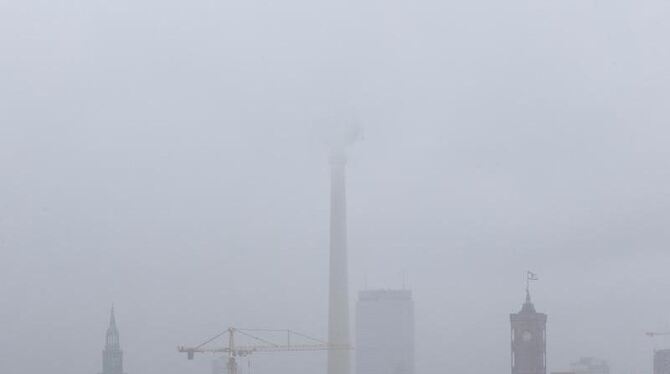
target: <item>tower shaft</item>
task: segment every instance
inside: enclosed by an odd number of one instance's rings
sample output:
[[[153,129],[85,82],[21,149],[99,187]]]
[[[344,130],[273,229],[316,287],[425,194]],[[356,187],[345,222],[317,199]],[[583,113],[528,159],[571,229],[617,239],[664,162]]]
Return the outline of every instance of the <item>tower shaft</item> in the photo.
[[[331,157],[331,202],[330,235],[329,282],[329,324],[328,339],[330,345],[339,348],[328,350],[328,374],[350,374],[350,352],[348,348],[350,344],[348,269],[347,241],[346,206],[346,159],[343,153],[334,153]]]

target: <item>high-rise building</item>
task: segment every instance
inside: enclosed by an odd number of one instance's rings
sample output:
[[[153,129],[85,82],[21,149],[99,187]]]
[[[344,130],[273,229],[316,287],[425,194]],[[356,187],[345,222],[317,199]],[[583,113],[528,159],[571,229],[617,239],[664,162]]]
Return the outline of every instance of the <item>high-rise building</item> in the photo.
[[[670,374],[670,349],[665,349],[661,350],[654,351],[654,374]]]
[[[547,314],[537,313],[531,300],[530,293],[527,289],[526,300],[522,307],[521,312],[510,314],[511,328],[511,370],[512,374],[546,374],[546,330]]]
[[[123,369],[123,353],[120,347],[119,334],[116,324],[114,308],[112,306],[109,326],[106,332],[106,340],[105,347],[102,353],[102,374],[124,374]]]
[[[411,291],[407,290],[371,290],[360,292],[357,305],[356,342],[356,374],[414,374],[414,309]]]
[[[576,374],[610,374],[610,368],[607,362],[604,360],[593,357],[581,357],[577,362],[571,363],[572,371]]]

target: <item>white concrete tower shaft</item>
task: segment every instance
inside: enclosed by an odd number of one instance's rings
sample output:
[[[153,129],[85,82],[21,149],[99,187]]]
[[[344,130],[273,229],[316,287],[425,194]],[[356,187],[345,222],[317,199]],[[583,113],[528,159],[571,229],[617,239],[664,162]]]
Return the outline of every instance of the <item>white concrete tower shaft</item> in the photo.
[[[349,294],[348,275],[346,193],[346,157],[344,151],[336,151],[331,154],[330,162],[331,170],[331,196],[329,286],[329,329],[328,336],[329,342],[334,349],[328,350],[328,374],[350,374],[351,369],[350,354]]]

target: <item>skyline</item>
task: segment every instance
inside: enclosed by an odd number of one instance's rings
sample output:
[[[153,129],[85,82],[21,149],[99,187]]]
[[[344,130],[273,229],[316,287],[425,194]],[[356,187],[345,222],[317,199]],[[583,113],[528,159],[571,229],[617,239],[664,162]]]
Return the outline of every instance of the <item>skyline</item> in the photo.
[[[0,251],[0,372],[14,374],[55,373],[88,374],[99,372],[100,328],[107,323],[109,303],[116,302],[123,334],[124,363],[129,374],[180,374],[211,369],[207,363],[190,363],[174,350],[230,326],[288,328],[321,338],[327,335],[329,206],[328,134],[353,117],[365,133],[351,150],[347,167],[350,274],[350,289],[411,287],[416,305],[416,374],[466,373],[495,374],[509,367],[508,315],[523,303],[525,270],[537,272],[543,280],[533,286],[533,302],[550,316],[548,370],[564,370],[581,355],[607,359],[614,374],[650,374],[653,343],[645,331],[669,331],[670,244],[670,106],[669,2],[665,0],[458,1],[424,0],[263,1],[161,0],[0,0]],[[256,362],[258,374],[273,369],[309,374],[325,366],[326,354],[263,357]],[[664,337],[655,343],[670,347]]]
[[[573,265],[571,259],[557,261],[551,266],[534,266],[535,270],[544,277],[535,294],[543,309],[552,313],[552,325],[549,336],[550,355],[549,368],[553,371],[560,361],[567,364],[581,355],[593,355],[611,360],[613,372],[624,371],[626,367],[644,367],[648,362],[652,344],[643,334],[647,330],[664,328],[663,300],[643,292],[657,285],[662,273],[663,253],[649,256],[631,261],[624,255],[614,256],[607,262],[599,265],[591,263]],[[196,276],[186,287],[179,285],[186,279],[167,274],[154,281],[136,272],[145,269],[158,269],[149,262],[132,264],[137,256],[123,248],[110,248],[110,244],[104,244],[108,250],[104,253],[94,249],[92,254],[76,251],[88,259],[93,254],[103,255],[102,271],[113,261],[112,269],[95,275],[76,267],[76,262],[62,262],[77,279],[86,274],[98,284],[112,286],[107,291],[84,294],[82,299],[70,299],[68,306],[50,303],[46,305],[61,311],[57,314],[60,318],[50,328],[78,323],[82,320],[94,321],[101,310],[93,301],[98,300],[101,305],[108,305],[110,300],[123,303],[130,325],[125,333],[126,351],[149,345],[148,349],[184,371],[173,348],[179,344],[194,342],[227,324],[235,324],[267,326],[268,314],[261,311],[250,312],[250,308],[258,306],[258,297],[267,301],[268,308],[281,306],[283,302],[262,289],[252,291],[220,289],[209,296],[198,298],[191,297],[191,287],[199,288],[218,279],[226,280],[230,275],[220,273],[218,267],[204,266],[207,272]],[[421,371],[422,356],[429,354],[431,348],[425,346],[426,337],[431,340],[446,339],[446,346],[456,350],[463,343],[451,333],[469,336],[475,332],[492,336],[493,344],[486,344],[484,348],[495,354],[491,360],[501,367],[507,367],[506,338],[508,334],[506,323],[492,322],[518,307],[518,300],[524,291],[525,264],[536,260],[524,261],[516,272],[501,272],[510,262],[495,263],[457,248],[451,252],[452,264],[445,264],[449,270],[456,272],[450,279],[448,290],[461,297],[457,300],[419,272],[408,270],[408,263],[396,263],[395,258],[399,258],[411,245],[399,246],[401,239],[388,246],[378,245],[385,249],[393,271],[368,267],[373,257],[361,258],[361,250],[375,254],[378,241],[361,242],[361,226],[352,226],[355,252],[352,267],[356,272],[351,285],[353,289],[367,281],[371,288],[386,285],[402,285],[402,272],[394,269],[404,269],[417,298],[425,301],[436,298],[439,303],[449,300],[449,310],[452,314],[438,315],[435,310],[444,310],[419,303],[417,309],[417,373]],[[170,258],[185,260],[180,267],[194,271],[203,266],[207,256],[223,256],[218,245],[204,245],[205,251],[195,258],[183,253],[183,246],[196,250],[194,245],[186,245],[187,238],[182,238],[177,245],[170,245]],[[607,343],[596,334],[607,336],[614,323],[608,321],[596,322],[598,314],[608,313],[612,316],[628,318],[623,326],[619,326],[610,346],[623,343],[630,351],[629,355],[612,358],[607,349],[599,348]],[[315,316],[303,321],[301,313],[282,311],[282,320],[275,325],[287,326],[319,336],[326,326]],[[268,275],[260,275],[264,282],[279,280],[278,287],[297,287],[309,294],[309,289],[286,277],[283,271],[296,266],[277,257],[282,253],[262,250],[263,255],[270,255],[282,267]],[[500,282],[480,284],[477,280],[482,268],[460,274],[457,269],[457,264],[475,263],[500,275]],[[614,295],[631,295],[636,307],[634,315],[623,313],[615,308],[620,305],[620,299],[607,301],[610,284],[617,284],[621,286]],[[158,305],[179,303],[185,300],[200,306],[186,313],[196,312],[198,322],[172,309],[165,317]],[[241,249],[250,250],[250,254],[236,253],[244,270],[254,273],[254,255],[260,253],[244,242],[247,238],[238,238]],[[77,333],[77,341],[89,341],[92,357],[97,357],[97,335],[83,330],[86,325],[94,333],[95,325],[88,322]],[[142,353],[132,357],[126,357],[127,366],[139,370],[146,370],[151,366]],[[304,275],[293,274],[312,283],[325,285],[322,272],[307,269]],[[325,251],[313,251],[314,246],[307,245],[297,252],[304,256],[320,257],[325,262]],[[142,331],[143,326],[153,327],[152,331],[162,330],[157,339],[131,335]],[[224,304],[210,300],[214,294],[227,294],[239,300],[232,304]],[[356,185],[361,185],[361,161],[357,157],[352,172]],[[365,212],[353,202],[350,210],[355,223]],[[290,242],[295,234],[274,229],[276,237]],[[322,315],[325,320],[326,302],[318,289],[311,299],[321,300]],[[608,272],[613,267],[618,267],[622,260],[630,269],[620,274]],[[123,290],[132,287],[142,286],[143,293],[127,296]],[[10,329],[5,341],[24,335],[24,331]],[[511,260],[518,261],[533,254],[512,252]],[[113,273],[123,269],[129,280],[114,279]],[[567,288],[562,280],[576,276],[582,278]],[[73,342],[65,352],[79,352],[82,344]],[[170,288],[178,291],[173,297],[165,293],[164,281],[170,284]],[[310,233],[327,239],[327,229],[310,231]],[[315,355],[304,360],[312,365],[318,365],[319,357]],[[10,305],[3,313],[21,310],[20,305]],[[327,203],[321,203],[320,213],[327,217]],[[410,263],[425,268],[426,264],[415,259]],[[327,183],[323,183],[320,191],[327,197]],[[38,311],[23,312],[22,316],[39,315]],[[235,315],[225,321],[220,315],[229,315],[232,309]],[[349,191],[355,202],[359,202],[356,191]],[[65,280],[68,288],[83,289]],[[202,234],[202,230],[191,227],[189,231]],[[434,257],[436,248],[425,253]],[[327,166],[322,166],[321,171],[327,176]],[[575,345],[574,349],[565,349],[566,344]],[[577,332],[569,326],[581,325]],[[322,225],[327,228],[327,219],[323,218]],[[68,367],[69,360],[59,361]],[[125,258],[130,258],[131,264],[125,264]],[[277,198],[272,193],[264,198]],[[435,328],[436,318],[442,321]],[[164,331],[169,325],[171,333]],[[321,162],[327,164],[325,155]],[[437,263],[427,267],[432,270]],[[89,356],[82,352],[75,355]],[[604,293],[605,297],[593,296]]]
[[[643,367],[649,360],[652,343],[642,334],[649,329],[663,329],[664,320],[663,303],[654,293],[645,295],[644,291],[661,280],[663,257],[660,253],[641,261],[630,261],[624,256],[616,256],[608,262],[600,265],[589,263],[574,265],[571,259],[563,260],[557,259],[555,264],[534,267],[544,277],[535,294],[536,302],[553,315],[549,338],[550,354],[549,369],[554,370],[561,361],[566,365],[580,355],[591,355],[611,360],[613,372],[625,371],[624,367]],[[193,298],[191,287],[201,288],[203,284],[214,284],[216,279],[227,279],[230,275],[219,271],[218,267],[205,266],[206,273],[200,273],[192,281],[166,274],[153,281],[136,272],[154,268],[150,262],[132,264],[134,255],[123,248],[108,248],[109,252],[92,251],[103,256],[102,270],[106,269],[113,258],[112,273],[91,274],[87,278],[112,287],[106,291],[83,294],[81,299],[70,299],[69,305],[49,304],[51,308],[60,305],[59,319],[50,328],[78,323],[82,320],[93,321],[102,309],[91,302],[98,299],[101,305],[108,305],[113,298],[118,305],[122,302],[130,323],[125,334],[126,352],[147,346],[172,365],[181,366],[173,347],[184,343],[195,342],[226,324],[267,326],[269,315],[262,310],[253,312],[249,308],[257,307],[259,297],[267,302],[268,308],[278,308],[284,303],[268,290],[228,289],[222,288],[206,297]],[[417,305],[417,373],[422,369],[423,358],[431,348],[425,346],[425,338],[446,340],[446,346],[453,344],[451,349],[463,343],[451,333],[466,336],[475,333],[490,336],[495,344],[486,344],[484,348],[494,353],[491,360],[502,367],[507,367],[507,326],[501,321],[493,322],[517,308],[524,291],[525,266],[519,266],[517,272],[499,272],[509,266],[509,262],[495,263],[458,249],[450,253],[455,263],[446,264],[448,269],[456,272],[450,279],[448,291],[461,297],[457,299],[417,271],[408,270],[408,263],[394,265],[394,256],[401,256],[409,246],[398,247],[401,240],[385,248],[393,270],[365,267],[374,257],[361,260],[361,249],[375,254],[377,245],[360,241],[361,226],[353,226],[356,253],[351,267],[357,270],[351,286],[354,290],[366,280],[371,289],[381,285],[402,285],[402,273],[394,269],[405,269],[417,299],[424,302]],[[635,311],[623,326],[619,326],[610,346],[629,341],[630,355],[613,358],[604,347],[605,341],[596,334],[611,331],[613,324],[610,320],[595,321],[601,313],[609,313],[610,317],[626,318],[627,314],[616,309],[620,304],[620,299],[606,301],[611,284],[620,284],[615,295],[633,296]],[[294,263],[281,260],[280,253],[264,250],[262,254],[272,256],[282,267],[268,275],[260,275],[264,283],[279,280],[277,287],[296,287],[310,294],[307,287],[290,279],[310,279],[311,284],[322,284],[323,290],[312,293],[315,304],[321,304],[322,315],[325,320],[326,302],[321,292],[326,289],[322,273],[313,269],[287,278],[283,271],[293,267]],[[303,320],[302,314],[284,310],[280,321],[271,325],[290,326],[317,336],[325,329],[325,324],[315,316]],[[203,253],[195,258],[184,254],[182,245],[187,238],[182,238],[179,245],[171,245],[170,258],[186,260],[179,267],[196,271],[195,265],[203,266],[207,256],[223,256],[218,245],[206,245]],[[500,282],[480,284],[477,280],[480,269],[470,273],[458,273],[457,266],[459,264],[476,263],[500,274]],[[186,301],[200,307],[182,311],[190,314],[194,312],[199,318],[179,317],[179,310],[170,309],[167,316],[157,309],[158,305],[180,303]],[[92,357],[97,357],[97,335],[83,330],[86,325],[94,332],[96,327],[88,322],[77,333],[77,341],[90,341]],[[249,254],[237,253],[238,263],[254,279],[254,256],[260,252],[251,250]],[[143,353],[126,357],[127,366],[139,370],[145,370],[149,367]],[[143,331],[144,326],[153,327],[152,331],[162,330],[159,339],[132,335]],[[313,245],[302,247],[302,256],[316,256],[325,261],[325,250],[313,252]],[[212,296],[226,294],[238,300],[233,304],[213,302]],[[630,267],[628,271],[618,274],[606,271],[622,261]],[[74,280],[87,273],[85,269],[76,268],[76,263],[70,263],[69,268]],[[74,343],[65,352],[86,358],[79,343]],[[439,303],[449,300],[449,309],[429,306],[431,297]],[[136,289],[139,285],[144,292],[129,297],[124,290],[131,286]],[[354,223],[364,212],[355,204],[351,204]],[[278,238],[291,241],[293,233],[274,230]],[[123,269],[128,280],[114,279],[113,273]],[[165,290],[164,281],[178,291],[174,296],[168,295]],[[566,288],[563,280],[579,276],[579,281]],[[6,341],[24,334],[11,328]],[[318,365],[319,357],[315,355],[304,359],[312,365]],[[359,160],[353,169],[354,178],[361,178]],[[429,266],[416,259],[409,263],[430,269],[438,263]],[[20,305],[9,305],[4,313],[21,310]],[[327,239],[327,229],[310,232]],[[530,255],[512,253],[512,260],[517,261]],[[327,203],[323,203],[320,212],[327,217]],[[321,192],[327,197],[327,183],[323,183]],[[66,282],[71,287],[82,291],[82,287]],[[39,311],[29,311],[24,316],[35,315]],[[231,309],[235,314],[224,320],[221,315],[230,316]],[[565,349],[566,344],[575,345],[574,349]],[[349,191],[357,202],[356,191]],[[250,250],[251,245],[241,245],[243,249]],[[327,176],[327,167],[322,167],[322,172]],[[581,326],[577,331],[572,326],[576,324]],[[321,223],[327,228],[327,218]],[[438,252],[428,251],[430,257]],[[442,321],[435,327],[436,318]],[[125,258],[130,258],[130,264],[125,263]],[[186,280],[188,287],[180,286]],[[241,244],[247,238],[239,238]],[[62,361],[66,366],[69,360]]]
[[[359,318],[361,313],[360,306],[361,299],[365,294],[366,300],[378,300],[376,299],[387,301],[388,295],[396,295],[391,297],[396,297],[407,298],[412,305],[412,289],[402,288],[381,288],[377,289],[365,288],[359,290],[355,309],[358,311],[355,313]],[[527,332],[515,334],[515,326],[527,326],[523,323],[520,325],[515,325],[519,319],[523,320],[524,313],[536,314],[534,304],[531,300],[530,281],[536,281],[540,279],[536,276],[538,275],[527,270],[526,275],[526,295],[525,300],[519,312],[513,312],[509,314],[512,321],[512,333],[519,336],[518,340],[520,341],[522,335],[527,334]],[[591,362],[583,360],[594,360],[593,356],[580,355],[578,360],[572,362],[561,369],[555,368],[551,369],[542,367],[542,373],[561,373],[566,372],[568,366],[574,369],[575,366],[583,362]],[[225,361],[226,354],[221,353],[217,354],[209,353],[199,354],[200,360],[211,363],[218,358]],[[112,305],[109,328],[107,330],[107,347],[110,345],[109,341],[110,331],[113,331],[118,336],[118,331],[116,329],[116,324],[114,308]],[[209,342],[205,348],[220,348],[224,346],[225,341],[221,341],[213,339],[207,341]],[[540,340],[545,341],[544,332],[546,323],[547,315],[539,312],[536,313],[543,319],[540,335],[544,336]],[[670,350],[665,348],[659,348],[657,344],[654,344],[654,349],[652,353],[652,359],[656,361],[656,353],[663,353]],[[361,322],[357,317],[353,321],[352,332],[356,330],[360,330]],[[274,334],[284,330],[257,330],[260,331],[271,332]],[[363,320],[366,325],[371,322],[369,312],[367,318]],[[540,355],[542,356],[547,348],[546,348],[544,341],[541,345],[543,347]],[[606,367],[609,368],[608,361],[604,361],[597,359],[597,363],[603,362]],[[314,352],[324,351],[322,348],[317,350],[305,350],[314,354]],[[514,355],[516,345],[512,342],[512,351]],[[391,313],[391,319],[398,317],[397,313],[395,314]],[[380,328],[384,324],[375,323],[376,328]],[[114,341],[118,350],[118,337]],[[238,361],[244,362],[245,357],[240,357]],[[356,373],[356,366],[352,366],[352,371]],[[547,357],[550,357],[551,352],[550,349],[547,353]],[[254,340],[257,344],[259,338],[253,337]],[[266,341],[262,345],[270,344],[270,341]],[[354,333],[354,338],[359,339],[358,335]],[[514,365],[512,363],[512,372],[514,373]],[[411,318],[412,324],[414,324],[414,317]],[[247,358],[247,364],[250,367],[249,359]],[[386,334],[392,331],[392,329],[384,333]],[[366,337],[366,341],[370,339],[370,336]],[[369,331],[369,326],[364,328]],[[246,368],[241,368],[243,373]],[[379,316],[379,318],[387,318],[383,316]],[[524,342],[526,341],[526,337],[524,337]],[[309,339],[314,339],[310,337],[307,337]],[[413,342],[409,345],[413,346]],[[357,352],[357,348],[353,350]],[[390,326],[385,326],[386,329]],[[245,345],[245,342],[240,344]],[[646,335],[651,334],[647,332]],[[531,317],[532,320],[535,317]],[[358,353],[359,356],[362,353]],[[300,334],[300,336],[305,336]]]

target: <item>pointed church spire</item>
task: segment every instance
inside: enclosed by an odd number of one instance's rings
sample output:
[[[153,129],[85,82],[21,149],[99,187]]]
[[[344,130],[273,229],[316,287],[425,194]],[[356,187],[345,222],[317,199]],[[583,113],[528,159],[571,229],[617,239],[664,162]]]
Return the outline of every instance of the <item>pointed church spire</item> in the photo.
[[[116,324],[115,311],[114,305],[112,305],[110,313],[109,325],[106,332],[105,347],[103,351],[103,367],[102,374],[123,374],[123,353],[120,346],[118,329]]]
[[[116,329],[115,311],[114,304],[112,304],[110,316],[110,320],[109,327],[112,328]]]
[[[119,333],[116,325],[115,312],[114,306],[112,306],[110,313],[110,319],[109,326],[106,333],[106,346],[111,347],[119,347]]]

